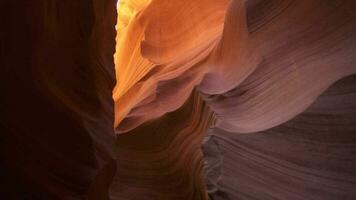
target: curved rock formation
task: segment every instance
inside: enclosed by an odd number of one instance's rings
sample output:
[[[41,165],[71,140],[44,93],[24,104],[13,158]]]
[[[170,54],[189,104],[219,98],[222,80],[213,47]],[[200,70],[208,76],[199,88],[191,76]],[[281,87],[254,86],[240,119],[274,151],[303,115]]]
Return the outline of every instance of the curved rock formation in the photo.
[[[338,82],[324,93],[304,112],[288,122],[268,130],[252,134],[236,134],[218,129],[213,129],[209,140],[203,147],[208,162],[207,169],[207,181],[212,186],[210,191],[214,200],[247,199],[291,199],[295,200],[304,199],[354,199],[356,195],[356,177],[355,170],[356,136],[355,132],[356,126],[356,76],[354,75]]]
[[[114,181],[111,186],[111,195],[112,199],[125,199],[129,200],[150,199],[197,199],[207,199],[207,195],[203,178],[202,164],[202,153],[200,149],[202,139],[213,120],[213,116],[210,110],[195,91],[185,104],[176,111],[168,114],[161,118],[141,126],[127,133],[118,136],[116,143],[117,172]]]
[[[36,0],[30,3],[21,0],[16,2],[4,1],[0,3],[1,38],[0,45],[0,72],[2,97],[0,101],[0,169],[0,199],[43,199],[186,200],[225,199],[356,199],[355,154],[356,78],[352,75],[356,73],[356,2],[347,0],[119,0],[117,16],[115,1],[98,1]]]
[[[355,62],[356,57],[353,51],[356,44],[356,21],[352,9],[356,5],[352,2],[326,1],[311,1],[272,1],[268,4],[263,1],[249,6],[247,14],[250,44],[255,47],[254,53],[260,55],[261,59],[256,68],[243,82],[225,93],[217,94],[206,98],[221,121],[218,126],[225,130],[243,133],[265,130],[285,122],[303,111],[328,87],[339,79],[356,72]],[[208,91],[209,87],[203,84],[201,87],[203,92],[213,95],[215,91]],[[236,68],[256,67],[248,65],[236,65]],[[235,83],[241,83],[240,79],[236,78]],[[223,79],[218,85],[224,84]],[[267,17],[271,18],[266,22]]]
[[[114,91],[114,98],[116,102],[116,132],[123,135],[118,135],[118,141],[135,146],[141,143],[133,140],[127,141],[126,137],[135,137],[136,130],[144,130],[147,135],[155,135],[156,131],[144,127],[161,121],[165,113],[177,110],[185,101],[195,86],[202,97],[216,114],[217,120],[213,135],[214,141],[209,140],[204,143],[207,159],[206,178],[209,191],[214,198],[227,199],[304,199],[308,197],[320,199],[351,198],[355,196],[352,186],[356,186],[353,178],[348,179],[344,172],[335,170],[339,157],[329,161],[328,169],[310,169],[308,165],[322,165],[326,158],[301,154],[293,157],[294,152],[310,153],[298,145],[313,148],[309,142],[323,140],[322,133],[340,117],[351,120],[354,113],[350,113],[346,116],[328,115],[329,122],[320,118],[306,118],[304,123],[317,121],[324,128],[319,130],[309,126],[305,127],[310,136],[310,140],[305,140],[299,130],[287,130],[282,128],[303,117],[313,106],[306,110],[330,86],[337,81],[356,72],[356,57],[353,50],[356,45],[356,34],[355,5],[352,1],[288,0],[283,1],[273,0],[265,1],[255,0],[241,1],[237,0],[216,2],[203,0],[193,1],[184,0],[177,2],[155,0],[151,1],[121,1],[121,6],[127,6],[132,10],[130,18],[118,32],[116,59],[118,85]],[[136,191],[138,197],[146,199],[201,199],[200,195],[191,196],[188,191],[185,197],[162,195],[170,189],[161,189],[174,183],[156,183],[154,177],[144,179],[147,184],[133,184],[141,178],[126,169],[135,168],[134,160],[127,159],[124,163],[125,182],[130,182],[127,191]],[[234,145],[235,138],[246,138],[256,141],[251,148],[261,148],[260,152],[251,153],[248,146]],[[353,97],[351,93],[349,96],[336,97],[328,102],[352,101]],[[275,152],[284,151],[280,157],[275,158],[264,152],[273,147]],[[271,132],[278,132],[287,135],[279,141]],[[150,163],[150,159],[136,152],[124,156],[135,155]],[[322,151],[339,152],[329,145],[324,145]],[[317,113],[323,116],[332,107],[326,107]],[[353,139],[351,133],[341,131],[346,136],[337,136]],[[296,141],[287,142],[289,137],[302,137]],[[248,160],[239,168],[239,158]],[[346,158],[353,154],[345,152],[339,159]],[[297,145],[289,151],[283,150],[292,144]],[[270,170],[263,174],[263,166],[267,166]],[[136,199],[127,195],[118,199]],[[241,136],[240,133],[253,133],[248,136]],[[144,166],[146,171],[155,164]],[[225,151],[227,156],[218,156]],[[116,179],[124,177],[118,174]],[[323,101],[323,96],[316,102]],[[159,127],[164,127],[163,121]],[[355,127],[351,126],[353,132]]]

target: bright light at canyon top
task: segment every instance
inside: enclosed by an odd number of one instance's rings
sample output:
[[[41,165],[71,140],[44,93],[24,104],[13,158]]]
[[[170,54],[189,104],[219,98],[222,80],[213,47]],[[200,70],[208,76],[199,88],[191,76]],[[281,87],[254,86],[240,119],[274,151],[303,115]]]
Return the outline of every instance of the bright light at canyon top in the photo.
[[[126,93],[149,71],[150,67],[137,69],[138,62],[142,63],[140,59],[131,60],[128,55],[137,55],[136,58],[141,58],[140,51],[140,47],[135,45],[135,41],[138,39],[142,39],[143,31],[138,28],[139,24],[133,22],[136,15],[152,1],[148,0],[118,0],[117,5],[117,23],[115,27],[117,32],[116,39],[116,48],[114,58],[117,84],[114,89],[113,96],[115,103],[115,128],[120,123],[124,116],[128,113],[132,106],[128,105],[126,100],[131,94]],[[143,71],[139,69],[145,69]]]
[[[120,1],[121,0],[118,0],[116,5],[117,13],[119,11]],[[116,31],[118,27],[118,24],[116,24],[115,27]],[[118,18],[117,21],[118,23]]]

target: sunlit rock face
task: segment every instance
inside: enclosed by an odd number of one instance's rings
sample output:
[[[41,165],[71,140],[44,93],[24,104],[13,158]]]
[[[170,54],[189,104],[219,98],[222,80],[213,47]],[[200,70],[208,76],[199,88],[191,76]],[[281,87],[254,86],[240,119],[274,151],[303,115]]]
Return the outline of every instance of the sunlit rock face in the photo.
[[[327,88],[337,80],[355,72],[354,64],[356,59],[353,49],[356,43],[354,11],[355,5],[350,1],[245,1],[180,1],[176,3],[156,0],[157,1],[121,1],[122,14],[119,14],[119,28],[117,37],[116,68],[117,85],[114,91],[114,98],[116,102],[116,125],[118,133],[130,131],[144,122],[156,118],[181,106],[188,97],[193,88],[197,88],[219,117],[218,127],[233,132],[246,133],[265,130],[287,121],[303,111]]]
[[[356,199],[356,194],[356,118],[356,78],[356,2],[350,0],[122,0],[118,3],[112,0],[75,1],[57,0],[37,0],[29,2],[19,0],[0,2],[1,39],[0,44],[0,75],[1,79],[0,122],[0,199],[53,199],[174,200],[301,199]]]
[[[207,199],[206,192],[214,199],[352,199],[356,197],[355,160],[350,158],[355,153],[354,120],[355,114],[354,78],[348,78],[332,86],[337,81],[356,72],[356,21],[355,17],[356,5],[353,1],[289,0],[279,1],[275,0],[219,1],[197,0],[164,1],[160,0],[144,1],[125,0],[120,2],[119,10],[117,43],[115,58],[117,84],[113,93],[115,104],[115,130],[118,135],[117,141],[118,169],[111,191],[113,199]],[[192,91],[211,109],[214,120],[203,129],[193,129],[189,134],[192,139],[180,137],[197,124],[206,124],[207,114],[198,114],[194,112],[204,112],[198,104],[189,109],[194,114],[183,117],[191,123],[181,119],[183,110],[188,109],[187,104],[192,102]],[[195,160],[203,160],[200,148],[192,148],[187,142],[196,143],[197,138],[203,146],[205,165]],[[201,138],[202,130],[210,136]],[[200,185],[202,176],[205,180],[204,185]],[[187,145],[185,149],[180,150],[181,145]]]

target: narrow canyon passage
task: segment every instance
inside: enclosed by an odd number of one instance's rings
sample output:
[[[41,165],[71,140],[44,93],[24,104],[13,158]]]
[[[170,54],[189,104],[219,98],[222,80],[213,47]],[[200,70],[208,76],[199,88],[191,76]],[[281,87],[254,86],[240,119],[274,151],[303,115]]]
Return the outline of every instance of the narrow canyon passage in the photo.
[[[264,199],[295,200],[316,199],[331,200],[356,198],[356,79],[356,2],[349,0],[149,0],[95,0],[89,1],[45,0],[23,1],[0,1],[0,81],[0,184],[0,199],[18,200],[72,200],[76,199],[103,200],[215,200]]]

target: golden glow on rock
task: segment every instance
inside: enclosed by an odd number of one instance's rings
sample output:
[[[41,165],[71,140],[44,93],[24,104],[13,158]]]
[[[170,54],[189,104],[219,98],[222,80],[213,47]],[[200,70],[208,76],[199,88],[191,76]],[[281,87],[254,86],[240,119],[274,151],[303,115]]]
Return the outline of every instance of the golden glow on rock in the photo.
[[[129,101],[134,94],[129,94],[128,92],[150,69],[153,64],[149,63],[147,60],[142,58],[140,51],[140,43],[143,38],[143,30],[138,22],[133,20],[141,10],[149,4],[150,0],[121,0],[118,4],[117,34],[116,39],[116,52],[114,56],[117,84],[113,92],[113,96],[115,103],[115,128],[126,114],[127,115],[134,103],[134,101]]]

